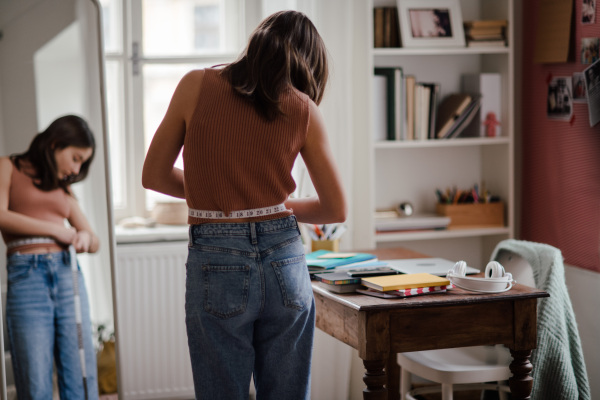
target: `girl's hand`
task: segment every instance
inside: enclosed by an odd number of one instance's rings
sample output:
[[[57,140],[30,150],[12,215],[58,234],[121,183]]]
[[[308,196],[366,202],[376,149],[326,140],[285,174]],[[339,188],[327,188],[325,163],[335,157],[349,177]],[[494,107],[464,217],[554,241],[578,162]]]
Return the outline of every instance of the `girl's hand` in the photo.
[[[93,237],[91,233],[87,231],[82,230],[77,232],[72,243],[77,253],[89,252],[91,245],[92,245]]]
[[[55,230],[53,237],[60,243],[69,245],[72,244],[77,234],[77,232],[75,228],[71,227],[60,227]]]

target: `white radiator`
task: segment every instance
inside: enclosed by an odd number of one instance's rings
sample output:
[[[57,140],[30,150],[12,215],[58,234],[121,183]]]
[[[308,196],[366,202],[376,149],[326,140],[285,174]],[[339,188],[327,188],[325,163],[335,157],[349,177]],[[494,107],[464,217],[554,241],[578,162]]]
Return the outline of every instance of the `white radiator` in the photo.
[[[193,382],[189,357],[185,324],[184,298],[185,294],[185,265],[187,254],[187,242],[163,242],[155,243],[118,245],[116,252],[116,272],[115,276],[117,313],[117,339],[119,362],[119,391],[124,400],[135,399],[143,400],[156,399],[194,399]]]

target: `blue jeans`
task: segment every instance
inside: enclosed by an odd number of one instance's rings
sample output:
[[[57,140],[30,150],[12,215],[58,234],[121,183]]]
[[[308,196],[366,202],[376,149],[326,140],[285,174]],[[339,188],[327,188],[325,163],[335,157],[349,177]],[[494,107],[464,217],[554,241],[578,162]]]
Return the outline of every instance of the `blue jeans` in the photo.
[[[315,305],[303,247],[295,216],[253,223],[213,223],[190,226],[190,243],[188,255],[185,304],[188,341],[195,387],[196,399],[247,399],[252,373],[254,377],[257,399],[279,400],[310,399],[310,369],[315,319]]]
[[[83,382],[79,351],[73,292],[73,281],[69,253],[67,251],[45,254],[14,254],[7,257],[7,294],[6,315],[17,394],[20,400],[38,399],[47,400],[52,398],[53,384],[52,380],[53,360],[56,366],[59,392],[61,400],[84,400]],[[82,274],[79,270],[79,286],[82,316],[82,326],[85,352],[88,399],[98,400],[97,369],[92,339],[88,300]]]

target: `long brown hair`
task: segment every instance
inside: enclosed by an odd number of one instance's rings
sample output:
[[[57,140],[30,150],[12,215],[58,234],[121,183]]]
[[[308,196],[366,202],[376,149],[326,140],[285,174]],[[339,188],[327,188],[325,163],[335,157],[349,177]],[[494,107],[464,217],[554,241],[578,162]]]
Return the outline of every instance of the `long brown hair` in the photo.
[[[236,61],[226,66],[221,72],[231,84],[236,92],[249,99],[260,113],[270,120],[283,114],[279,102],[279,97],[283,90],[292,86],[309,96],[317,104],[321,103],[328,78],[327,52],[322,39],[313,24],[305,14],[295,11],[282,11],[273,14],[261,22],[251,35],[247,46]]]
[[[66,115],[55,120],[42,132],[35,136],[26,152],[18,154],[12,154],[10,158],[19,170],[21,161],[28,161],[35,169],[34,185],[45,192],[59,188],[70,194],[69,185],[83,180],[87,176],[90,165],[94,157],[96,145],[93,134],[86,121],[76,115]],[[63,149],[69,146],[92,149],[92,155],[81,166],[78,174],[59,181],[54,151]]]

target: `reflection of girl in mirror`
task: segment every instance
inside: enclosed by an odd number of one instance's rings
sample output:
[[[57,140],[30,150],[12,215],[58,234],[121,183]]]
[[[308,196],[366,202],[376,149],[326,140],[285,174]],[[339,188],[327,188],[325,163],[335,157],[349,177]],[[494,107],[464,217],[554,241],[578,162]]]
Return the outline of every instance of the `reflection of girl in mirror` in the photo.
[[[328,76],[326,48],[313,24],[303,13],[284,11],[272,15],[263,21],[253,33],[245,50],[236,61],[221,69],[211,68],[193,71],[184,76],[176,89],[167,112],[152,141],[144,163],[143,186],[186,200],[190,210],[190,243],[186,269],[186,321],[196,398],[209,399],[247,399],[252,373],[258,399],[308,399],[315,310],[311,284],[297,222],[330,223],[345,221],[347,210],[345,197],[329,145],[323,119],[317,106],[322,99]],[[296,186],[290,172],[299,153],[302,157],[317,192],[317,197],[289,199]],[[183,145],[185,171],[173,167]]]
[[[85,354],[88,396],[84,395],[84,383],[79,351],[80,344],[76,319],[77,309],[68,246],[72,245],[77,252],[97,252],[99,241],[81,210],[69,186],[86,178],[95,150],[95,140],[86,122],[77,116],[68,115],[57,119],[43,132],[34,137],[27,152],[0,158],[0,230],[7,247],[7,292],[6,315],[17,394],[20,399],[51,399],[53,391],[53,361],[56,366],[60,399],[97,399],[96,361],[93,346],[88,301],[82,274],[78,272],[81,325]]]

